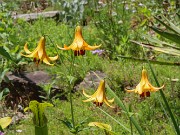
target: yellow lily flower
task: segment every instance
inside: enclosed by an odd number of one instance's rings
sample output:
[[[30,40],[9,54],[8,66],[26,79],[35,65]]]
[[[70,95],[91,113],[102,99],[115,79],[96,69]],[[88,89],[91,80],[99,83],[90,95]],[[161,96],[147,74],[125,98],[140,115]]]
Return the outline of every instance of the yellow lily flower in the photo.
[[[131,90],[125,90],[128,92],[134,92],[139,94],[141,98],[142,97],[149,97],[150,96],[150,92],[154,92],[158,91],[158,90],[163,88],[164,86],[164,85],[158,88],[159,87],[156,87],[152,86],[148,80],[147,72],[144,68],[142,71],[142,75],[140,83],[137,85],[135,89]]]
[[[64,45],[64,48],[62,48],[58,46],[59,49],[64,50],[68,50],[72,49],[74,51],[74,55],[76,56],[83,55],[85,54],[85,50],[94,50],[100,47],[102,45],[96,46],[91,46],[86,43],[83,38],[82,34],[82,30],[80,26],[77,26],[75,30],[75,37],[73,42],[70,46]]]
[[[46,53],[45,46],[45,37],[41,37],[40,41],[39,41],[38,45],[35,50],[31,52],[31,50],[30,52],[27,46],[27,42],[26,45],[25,43],[24,50],[27,54],[27,55],[21,53],[21,55],[25,56],[26,57],[32,57],[35,59],[32,61],[36,62],[37,66],[41,60],[42,61],[47,64],[50,65],[55,65],[53,64],[52,64],[48,61],[54,61],[58,59],[58,55],[54,57],[48,57]]]
[[[101,80],[97,90],[94,94],[90,96],[91,95],[86,94],[84,90],[83,89],[83,94],[90,99],[84,100],[83,101],[83,102],[87,102],[94,101],[94,104],[96,104],[96,106],[102,106],[103,102],[105,102],[105,104],[112,108],[115,108],[108,103],[112,103],[114,100],[114,98],[110,100],[107,100],[105,93],[105,81],[103,80]]]

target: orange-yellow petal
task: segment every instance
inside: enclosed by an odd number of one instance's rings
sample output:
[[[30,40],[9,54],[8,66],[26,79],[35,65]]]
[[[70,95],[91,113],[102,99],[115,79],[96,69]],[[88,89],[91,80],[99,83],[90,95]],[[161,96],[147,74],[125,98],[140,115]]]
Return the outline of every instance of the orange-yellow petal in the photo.
[[[151,90],[149,91],[155,92],[163,88],[164,88],[165,85],[163,85],[160,87],[155,87],[150,84],[151,86]]]
[[[83,91],[84,96],[89,97],[87,98],[91,97],[91,96],[85,93],[84,88]]]
[[[82,101],[84,102],[89,102],[95,100],[95,98],[90,97],[89,99],[85,100]]]
[[[49,57],[50,60],[53,61],[54,61],[58,59],[58,55],[57,55],[53,57]]]
[[[43,62],[47,64],[48,65],[52,65],[50,66],[55,65],[50,63],[49,63],[48,59],[45,57],[43,60]]]
[[[63,48],[58,46],[57,44],[57,46],[58,48],[62,50],[70,50],[71,48],[66,45],[65,44]]]
[[[96,46],[91,46],[89,45],[85,47],[85,50],[94,50],[100,47],[102,45]]]
[[[128,90],[126,89],[127,92],[134,92],[135,90],[136,89],[130,90]]]
[[[114,98],[110,100],[106,100],[111,103],[114,102]]]
[[[111,106],[107,100],[106,98],[104,101],[105,104],[112,108],[116,108],[113,106]]]
[[[24,46],[24,51],[28,54],[32,53],[31,50],[30,52],[27,46],[27,42]]]

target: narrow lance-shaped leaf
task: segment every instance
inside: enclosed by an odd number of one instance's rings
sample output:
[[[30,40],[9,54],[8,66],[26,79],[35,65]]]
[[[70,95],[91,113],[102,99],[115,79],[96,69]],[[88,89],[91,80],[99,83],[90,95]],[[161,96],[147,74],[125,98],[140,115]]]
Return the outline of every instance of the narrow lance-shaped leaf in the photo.
[[[3,47],[4,46],[0,46],[0,55],[1,55],[6,58],[10,60],[12,60],[11,56],[9,54]]]
[[[154,50],[168,54],[178,56],[180,56],[180,50],[175,49],[171,48],[163,47],[159,47],[149,44],[140,43],[135,41],[130,41],[138,45],[140,45]]]
[[[146,38],[148,38],[146,39],[153,43],[155,43],[159,46],[164,47],[165,46],[169,47],[180,50],[180,47],[178,47],[169,43],[162,41],[154,37],[151,37],[147,35],[142,35]]]
[[[171,28],[179,34],[180,34],[180,28],[179,27],[175,25],[165,17],[163,15],[163,17],[169,24]]]
[[[158,21],[168,29],[171,31],[176,32],[174,33],[180,34],[180,32],[179,28],[169,21],[168,20],[167,18],[163,17],[168,23],[167,25],[164,21],[163,21],[156,17],[154,18]]]
[[[155,27],[149,27],[159,34],[164,37],[170,40],[179,44],[180,44],[180,39],[179,41],[180,37],[179,35],[167,32]]]

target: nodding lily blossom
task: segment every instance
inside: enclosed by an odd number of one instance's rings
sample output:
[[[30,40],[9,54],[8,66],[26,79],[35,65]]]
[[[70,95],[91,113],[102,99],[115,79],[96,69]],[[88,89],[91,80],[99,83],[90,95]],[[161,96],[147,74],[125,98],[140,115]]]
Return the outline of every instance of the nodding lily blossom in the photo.
[[[34,59],[33,61],[38,65],[40,61],[42,61],[47,64],[50,65],[55,65],[53,64],[52,64],[48,61],[54,61],[58,59],[58,55],[54,57],[48,57],[46,53],[45,46],[45,37],[41,37],[40,41],[39,41],[38,45],[35,50],[31,52],[31,50],[30,52],[27,46],[27,42],[26,45],[25,43],[24,50],[27,54],[27,55],[21,53],[21,55],[25,56],[26,57],[33,57]]]
[[[102,106],[103,102],[105,102],[105,104],[112,108],[115,108],[108,103],[112,103],[114,100],[114,98],[110,100],[107,100],[105,93],[105,81],[103,80],[101,80],[97,90],[94,94],[90,96],[91,95],[86,94],[84,90],[83,89],[83,94],[90,99],[84,100],[82,101],[84,102],[88,102],[93,101],[96,106]]]
[[[74,51],[74,55],[77,56],[81,55],[85,55],[85,50],[94,50],[100,47],[102,45],[96,46],[91,46],[86,43],[83,38],[82,34],[82,30],[80,26],[77,26],[75,30],[75,37],[73,42],[70,46],[64,45],[64,48],[62,48],[58,46],[59,49],[64,50],[70,50],[70,49]]]
[[[148,80],[147,72],[144,68],[142,71],[142,75],[140,83],[137,85],[135,89],[131,90],[125,90],[128,92],[134,92],[139,94],[141,98],[142,97],[150,97],[150,92],[154,92],[158,91],[158,90],[163,88],[164,86],[164,85],[158,88],[159,87],[156,87],[152,86]]]

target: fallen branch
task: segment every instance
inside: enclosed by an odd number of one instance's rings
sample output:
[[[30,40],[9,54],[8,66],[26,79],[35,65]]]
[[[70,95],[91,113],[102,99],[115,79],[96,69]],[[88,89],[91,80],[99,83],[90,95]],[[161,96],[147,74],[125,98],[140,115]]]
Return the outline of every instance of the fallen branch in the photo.
[[[38,19],[39,17],[50,18],[57,17],[58,18],[60,14],[60,12],[58,11],[50,11],[46,12],[41,12],[37,13],[23,14],[13,15],[12,18],[15,19],[22,19],[26,21],[32,21]]]

